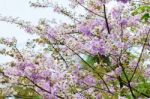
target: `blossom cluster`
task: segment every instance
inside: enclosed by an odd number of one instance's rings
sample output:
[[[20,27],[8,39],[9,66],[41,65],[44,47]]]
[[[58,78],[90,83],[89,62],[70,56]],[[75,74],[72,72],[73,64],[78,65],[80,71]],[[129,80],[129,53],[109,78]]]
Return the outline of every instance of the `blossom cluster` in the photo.
[[[81,15],[85,18],[79,16],[75,17],[67,10],[51,3],[51,2],[40,3],[40,2],[30,3],[32,7],[38,7],[47,8],[52,7],[55,13],[62,14],[72,19],[74,23],[64,23],[53,26],[46,20],[40,20],[39,25],[33,25],[29,22],[26,22],[17,18],[7,17],[0,17],[0,21],[10,22],[16,24],[30,34],[37,34],[40,38],[35,39],[31,42],[27,42],[26,49],[18,50],[16,46],[8,46],[13,48],[14,58],[13,64],[7,64],[7,67],[1,69],[1,71],[5,77],[5,78],[9,79],[7,83],[12,84],[10,85],[18,84],[19,87],[23,85],[28,88],[32,89],[33,94],[27,96],[37,96],[43,99],[59,99],[57,98],[66,99],[103,99],[108,98],[112,99],[121,97],[138,98],[150,97],[149,95],[150,75],[149,58],[150,60],[149,51],[149,37],[150,29],[147,22],[143,22],[141,18],[143,14],[131,15],[134,11],[133,6],[137,7],[136,6],[137,1],[121,0],[116,0],[116,6],[112,7],[108,12],[108,4],[112,2],[111,0],[102,1],[96,0],[70,0],[73,10],[79,7],[83,7],[87,11],[86,15]],[[8,45],[12,45],[12,42],[16,42],[15,40],[11,41],[3,39],[0,42],[2,44]],[[13,95],[19,94],[15,87],[13,87]],[[145,91],[141,91],[140,87],[143,87]],[[137,51],[134,51],[134,47],[138,49]]]

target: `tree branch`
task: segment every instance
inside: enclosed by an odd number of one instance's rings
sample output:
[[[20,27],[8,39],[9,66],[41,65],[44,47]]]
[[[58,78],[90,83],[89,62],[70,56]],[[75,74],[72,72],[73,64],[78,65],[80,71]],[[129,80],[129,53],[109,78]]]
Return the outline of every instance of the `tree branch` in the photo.
[[[130,83],[133,78],[135,74],[141,60],[145,47],[148,40],[149,35],[150,31],[150,28],[146,36],[146,38],[144,42],[143,47],[141,51],[140,55],[138,59],[138,61],[132,75],[129,81],[130,81]]]

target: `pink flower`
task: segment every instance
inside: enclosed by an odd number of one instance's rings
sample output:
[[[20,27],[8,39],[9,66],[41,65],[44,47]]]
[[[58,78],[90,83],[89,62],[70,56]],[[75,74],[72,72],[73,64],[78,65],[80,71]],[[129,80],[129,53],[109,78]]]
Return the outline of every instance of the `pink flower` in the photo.
[[[80,93],[76,93],[75,95],[75,99],[86,99],[83,97],[85,96]]]
[[[57,13],[61,12],[61,8],[57,6],[55,6],[53,11],[55,12],[59,12]]]
[[[84,4],[84,0],[77,0],[82,4]]]
[[[122,3],[126,3],[130,0],[116,0],[122,2]]]
[[[102,95],[101,94],[97,94],[96,97],[96,99],[102,99]]]
[[[85,34],[85,35],[89,35],[88,36],[92,34],[89,27],[86,25],[81,25],[79,31]]]
[[[147,70],[146,68],[144,75],[146,76],[144,77],[150,78],[150,64],[148,64],[147,66]]]
[[[89,85],[91,85],[95,86],[96,84],[96,82],[95,78],[89,75],[90,76],[86,76],[83,80],[83,82]]]
[[[33,33],[34,32],[31,26],[27,26],[26,28],[25,26],[25,31],[29,33]]]
[[[119,76],[119,74],[120,76],[122,72],[122,68],[121,67],[117,67],[115,70],[115,74]]]

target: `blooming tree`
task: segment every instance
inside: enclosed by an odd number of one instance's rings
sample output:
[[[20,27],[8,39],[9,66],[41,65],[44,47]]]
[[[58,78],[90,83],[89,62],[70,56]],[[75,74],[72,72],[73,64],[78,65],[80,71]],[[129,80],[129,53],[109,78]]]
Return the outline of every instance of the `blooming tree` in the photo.
[[[150,56],[150,39],[149,14],[150,10],[149,1],[139,0],[100,0],[70,0],[69,9],[56,4],[51,0],[47,1],[43,1],[31,2],[29,3],[31,7],[40,8],[53,8],[54,13],[60,14],[70,18],[73,23],[56,23],[53,27],[48,19],[41,19],[38,25],[34,25],[31,23],[17,18],[0,16],[0,20],[18,25],[22,29],[31,35],[34,34],[38,35],[38,38],[28,41],[24,49],[20,50],[16,47],[17,41],[15,38],[0,38],[0,44],[5,46],[0,51],[1,55],[8,55],[14,58],[13,61],[1,65],[0,70],[1,76],[1,83],[5,85],[5,87],[1,89],[1,97],[8,97],[10,96],[33,99],[101,99],[134,98],[150,98],[150,66],[149,62]],[[76,10],[79,11],[79,8],[83,8],[86,13],[84,14],[76,12]],[[116,5],[107,10],[113,1]]]

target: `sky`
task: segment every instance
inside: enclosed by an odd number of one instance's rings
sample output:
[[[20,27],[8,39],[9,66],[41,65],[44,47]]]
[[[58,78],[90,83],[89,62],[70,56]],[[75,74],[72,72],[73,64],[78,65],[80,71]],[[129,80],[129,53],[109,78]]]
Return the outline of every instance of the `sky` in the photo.
[[[32,22],[33,24],[37,24],[40,18],[45,18],[50,20],[55,18],[56,19],[60,21],[60,22],[64,21],[68,20],[67,18],[58,14],[54,14],[52,9],[50,8],[41,9],[43,8],[36,8],[30,7],[29,2],[30,1],[36,1],[34,0],[0,0],[0,15],[3,16],[7,16],[18,17],[23,20]],[[25,33],[26,32],[18,27],[17,26],[17,25],[4,22],[0,21],[0,38],[3,37],[10,38],[14,37],[16,38],[18,42],[17,44],[19,48],[22,48],[25,44],[28,39],[31,39],[37,37],[34,35],[32,35]],[[0,63],[5,63],[5,62],[10,60],[10,57],[6,56],[4,56],[0,55]],[[67,2],[62,2],[66,0],[62,0],[58,2],[61,3],[66,6]],[[59,0],[54,0],[57,1]]]

